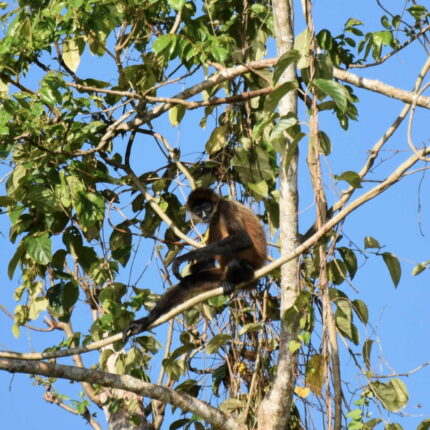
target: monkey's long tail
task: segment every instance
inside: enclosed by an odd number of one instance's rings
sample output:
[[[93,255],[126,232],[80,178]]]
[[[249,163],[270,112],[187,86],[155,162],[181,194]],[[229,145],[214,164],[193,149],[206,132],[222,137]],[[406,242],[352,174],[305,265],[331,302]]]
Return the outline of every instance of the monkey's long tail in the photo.
[[[210,268],[187,276],[177,285],[167,290],[160,298],[154,307],[147,316],[130,323],[123,332],[123,339],[125,343],[129,337],[147,330],[158,318],[185,302],[190,298],[197,295],[202,292],[217,288],[223,279],[223,270],[219,268]]]

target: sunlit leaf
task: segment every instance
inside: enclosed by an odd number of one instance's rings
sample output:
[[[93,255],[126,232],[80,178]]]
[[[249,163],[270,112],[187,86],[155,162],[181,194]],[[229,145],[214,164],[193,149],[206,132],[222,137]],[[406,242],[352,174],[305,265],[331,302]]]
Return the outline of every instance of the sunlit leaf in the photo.
[[[25,242],[27,251],[31,258],[32,258],[38,263],[44,265],[48,264],[52,259],[52,245],[51,240],[48,233],[44,233],[43,235],[37,236],[28,237]]]
[[[74,39],[68,39],[63,42],[63,50],[62,55],[64,62],[68,68],[74,72],[76,72],[79,66],[80,62],[80,54],[78,45]]]
[[[269,113],[275,110],[280,100],[289,92],[294,90],[298,88],[298,83],[294,80],[295,81],[286,82],[282,84],[266,97],[264,107],[264,111]]]
[[[221,334],[213,337],[206,345],[206,351],[208,354],[212,354],[218,351],[218,349],[229,341],[233,339],[231,335],[225,334]]]
[[[320,78],[313,81],[316,86],[325,94],[331,96],[340,110],[342,112],[346,112],[348,103],[350,99],[350,94],[343,85],[333,80],[325,79]]]
[[[294,390],[295,394],[301,398],[304,398],[308,397],[311,391],[309,387],[304,387],[296,386]]]
[[[178,126],[182,120],[185,114],[186,110],[185,106],[179,104],[170,109],[169,112],[169,119],[172,125],[174,126]]]
[[[240,331],[239,331],[238,335],[241,336],[247,333],[259,331],[263,329],[263,325],[259,323],[249,323],[245,325],[244,325]]]
[[[376,381],[372,382],[371,387],[372,391],[374,391],[376,395],[386,409],[392,412],[397,412],[406,406],[409,398],[407,389],[404,383],[400,379],[394,378],[387,383],[384,383],[380,381]]]
[[[217,127],[213,130],[209,139],[205,146],[205,149],[208,154],[212,154],[219,151],[224,148],[227,144],[228,131],[228,127],[225,125]]]
[[[290,65],[296,62],[300,59],[300,54],[297,50],[293,49],[291,49],[282,55],[279,59],[274,69],[273,76],[273,83],[276,84],[279,80],[286,68]]]

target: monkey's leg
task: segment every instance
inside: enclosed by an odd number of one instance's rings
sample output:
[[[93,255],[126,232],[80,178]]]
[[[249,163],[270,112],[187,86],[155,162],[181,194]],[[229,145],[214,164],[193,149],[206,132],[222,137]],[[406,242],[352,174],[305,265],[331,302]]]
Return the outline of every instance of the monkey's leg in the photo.
[[[202,248],[193,250],[174,259],[172,266],[172,271],[176,278],[183,279],[179,272],[181,262],[196,260],[208,260],[212,259],[217,255],[228,256],[232,256],[241,251],[248,249],[253,245],[251,240],[246,232],[242,232],[239,234],[235,234],[219,241],[211,243]]]
[[[249,280],[253,278],[254,274],[254,270],[252,266],[244,260],[240,259],[233,259],[228,263],[226,267],[226,271],[225,280],[222,281],[221,285],[223,289],[224,294],[229,295],[233,293],[236,285]]]

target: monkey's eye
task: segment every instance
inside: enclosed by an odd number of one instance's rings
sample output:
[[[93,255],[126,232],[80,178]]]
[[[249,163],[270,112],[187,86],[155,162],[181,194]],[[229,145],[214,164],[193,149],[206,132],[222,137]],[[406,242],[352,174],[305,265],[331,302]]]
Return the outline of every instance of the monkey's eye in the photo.
[[[204,202],[201,206],[202,211],[203,211],[207,213],[212,211],[212,204],[209,202]]]

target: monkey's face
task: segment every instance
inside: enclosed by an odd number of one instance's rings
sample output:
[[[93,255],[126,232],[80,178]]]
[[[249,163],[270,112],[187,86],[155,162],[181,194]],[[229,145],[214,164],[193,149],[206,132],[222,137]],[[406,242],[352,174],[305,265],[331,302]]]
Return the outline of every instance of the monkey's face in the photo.
[[[194,205],[191,209],[191,215],[196,221],[204,223],[209,223],[216,209],[216,205],[210,201],[205,200],[198,203]]]

